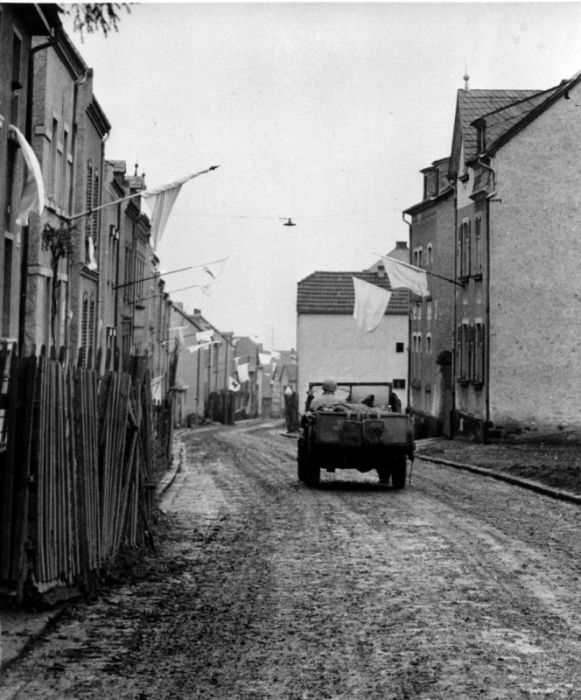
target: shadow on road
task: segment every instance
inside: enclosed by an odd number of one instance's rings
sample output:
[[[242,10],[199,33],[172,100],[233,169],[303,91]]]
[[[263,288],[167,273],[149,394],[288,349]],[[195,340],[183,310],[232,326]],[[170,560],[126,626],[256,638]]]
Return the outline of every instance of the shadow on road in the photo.
[[[308,487],[321,491],[334,491],[371,492],[391,492],[396,493],[402,491],[399,489],[394,489],[391,485],[378,483],[350,481],[329,481],[327,482],[322,482],[316,487]]]

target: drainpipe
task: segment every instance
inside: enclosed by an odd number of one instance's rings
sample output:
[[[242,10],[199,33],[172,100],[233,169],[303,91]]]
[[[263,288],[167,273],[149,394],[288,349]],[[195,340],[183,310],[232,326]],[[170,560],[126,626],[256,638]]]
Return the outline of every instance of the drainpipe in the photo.
[[[73,104],[72,111],[71,142],[72,164],[68,198],[68,209],[71,214],[74,210],[73,198],[76,184],[77,158],[77,128],[78,94],[80,85],[84,84],[88,78],[90,69],[86,69],[84,73],[75,80],[73,84]],[[65,311],[64,344],[68,354],[70,350],[70,300],[71,292],[70,288],[71,278],[71,266],[70,259],[67,259],[67,289]]]
[[[103,299],[101,298],[102,288],[103,252],[102,217],[100,211],[97,215],[97,235],[99,236],[98,247],[98,261],[97,300],[95,312],[95,321],[97,324],[97,335],[99,335],[99,323],[101,310]],[[102,193],[104,192],[105,156],[105,144],[111,132],[106,132],[101,139],[101,156],[99,182],[100,190],[100,198],[102,202]],[[106,332],[103,327],[103,323],[101,323],[101,338],[97,337],[97,347],[102,344],[102,333]]]
[[[482,162],[479,157],[477,161],[479,165],[490,172],[492,177],[492,192],[486,196],[486,237],[487,241],[486,250],[486,329],[485,340],[486,344],[485,353],[485,376],[486,374],[485,389],[486,393],[485,400],[485,422],[483,430],[483,442],[486,442],[487,432],[490,419],[490,375],[489,371],[490,367],[490,203],[497,193],[496,188],[496,175],[494,170],[489,166]]]
[[[412,322],[411,317],[411,303],[410,305],[410,309],[408,313],[408,348],[407,357],[408,371],[407,394],[407,406],[408,412],[410,412],[411,406],[411,346],[412,348],[411,339]],[[407,224],[409,231],[408,235],[409,237],[409,241],[410,253],[412,249],[412,236],[413,232],[412,223],[407,221],[405,217],[405,212],[402,212],[402,218],[405,224]]]
[[[457,183],[457,174],[453,185],[454,189],[454,281],[453,320],[453,334],[452,357],[452,401],[450,423],[450,439],[454,440],[455,427],[454,423],[456,410],[456,381],[457,359],[457,303],[458,265],[458,261],[457,257],[459,248],[458,243],[458,206]]]

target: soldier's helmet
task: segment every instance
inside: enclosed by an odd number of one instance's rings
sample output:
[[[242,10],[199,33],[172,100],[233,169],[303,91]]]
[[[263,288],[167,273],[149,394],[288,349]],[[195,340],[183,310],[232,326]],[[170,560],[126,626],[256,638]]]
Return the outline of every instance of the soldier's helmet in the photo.
[[[322,387],[323,391],[333,393],[335,392],[337,388],[337,384],[335,380],[333,379],[325,379],[322,384]]]

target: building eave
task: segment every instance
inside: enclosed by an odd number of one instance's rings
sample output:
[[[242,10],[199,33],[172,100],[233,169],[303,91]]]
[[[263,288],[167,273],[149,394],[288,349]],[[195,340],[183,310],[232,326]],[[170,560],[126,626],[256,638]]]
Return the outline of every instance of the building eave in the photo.
[[[414,205],[403,211],[403,214],[413,215],[420,213],[437,205],[447,198],[454,192],[454,188],[450,185],[443,190],[436,196],[422,201]]]

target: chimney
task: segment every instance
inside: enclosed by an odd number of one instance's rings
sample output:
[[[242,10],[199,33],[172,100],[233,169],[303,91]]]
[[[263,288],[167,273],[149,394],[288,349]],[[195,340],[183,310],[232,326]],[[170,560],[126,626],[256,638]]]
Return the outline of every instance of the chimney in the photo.
[[[201,316],[201,309],[195,308],[194,308],[193,312],[193,316],[197,317]]]
[[[397,241],[396,244],[396,248],[401,249],[407,249],[407,241]]]
[[[379,278],[384,278],[386,275],[385,266],[381,263],[377,265],[377,274]]]

